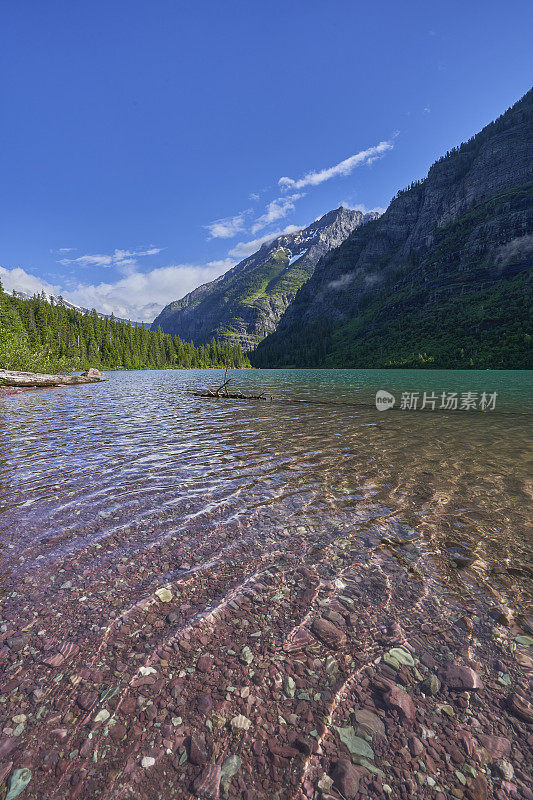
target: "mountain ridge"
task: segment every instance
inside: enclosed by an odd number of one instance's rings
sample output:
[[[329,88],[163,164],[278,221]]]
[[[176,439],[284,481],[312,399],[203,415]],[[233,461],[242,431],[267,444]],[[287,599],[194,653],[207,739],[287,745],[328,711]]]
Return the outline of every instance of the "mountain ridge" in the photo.
[[[246,350],[250,350],[265,336],[274,330],[282,314],[291,302],[297,291],[311,276],[317,262],[327,251],[341,243],[352,230],[378,216],[374,211],[367,214],[341,206],[327,213],[305,228],[290,234],[282,234],[262,246],[218,278],[197,288],[180,299],[168,304],[152,323],[153,331],[160,326],[163,331],[200,344],[214,337],[222,340],[235,339]]]

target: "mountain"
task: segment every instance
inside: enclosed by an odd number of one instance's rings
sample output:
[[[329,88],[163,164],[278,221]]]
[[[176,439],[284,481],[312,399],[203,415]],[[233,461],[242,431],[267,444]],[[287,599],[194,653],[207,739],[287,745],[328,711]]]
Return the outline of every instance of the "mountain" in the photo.
[[[341,246],[321,259],[309,281],[301,288],[274,332],[261,342],[251,358],[255,366],[400,367],[523,368],[532,366],[531,329],[533,245],[533,90],[529,91],[519,102],[467,142],[447,153],[433,165],[425,179],[398,193],[382,217],[356,229]]]
[[[295,233],[281,235],[238,264],[219,278],[196,289],[181,299],[167,305],[152,324],[152,331],[160,326],[164,333],[176,334],[184,340],[192,340],[197,345],[205,343],[214,337],[222,340],[231,339],[238,341],[245,350],[250,350],[269,333],[275,329],[283,313],[294,298],[297,291],[311,276],[317,262],[325,253],[341,244],[356,227],[379,215],[372,213],[364,216],[361,212],[342,207],[328,213],[308,227]]]

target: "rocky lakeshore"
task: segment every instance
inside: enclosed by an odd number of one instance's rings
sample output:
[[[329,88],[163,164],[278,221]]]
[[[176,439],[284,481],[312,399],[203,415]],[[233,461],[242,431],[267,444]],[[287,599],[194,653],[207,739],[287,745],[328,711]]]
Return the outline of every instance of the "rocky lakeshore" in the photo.
[[[462,601],[454,585],[457,562],[451,562],[448,588],[431,578],[428,555],[409,529],[392,533],[383,525],[368,526],[363,536],[348,525],[331,538],[303,526],[284,528],[274,536],[220,536],[217,547],[208,537],[188,540],[170,538],[151,547],[149,560],[142,548],[143,527],[113,535],[65,558],[57,574],[46,565],[46,555],[15,583],[9,576],[9,557],[1,606],[0,779],[5,798],[187,798],[298,799],[419,798],[481,800],[533,797],[530,768],[533,742],[533,710],[531,695],[533,620],[488,602],[473,591]],[[127,540],[130,555],[120,557]]]

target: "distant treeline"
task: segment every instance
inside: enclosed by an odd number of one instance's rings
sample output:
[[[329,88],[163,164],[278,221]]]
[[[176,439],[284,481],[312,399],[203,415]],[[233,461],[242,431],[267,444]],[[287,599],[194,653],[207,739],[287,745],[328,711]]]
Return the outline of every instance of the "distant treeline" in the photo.
[[[26,299],[4,294],[0,282],[0,368],[43,372],[85,368],[139,369],[229,367],[249,367],[249,362],[238,343],[213,341],[197,348],[191,343],[183,342],[180,338],[117,320],[113,316],[101,318],[95,311],[83,313],[67,307],[60,302],[49,302],[43,294]]]

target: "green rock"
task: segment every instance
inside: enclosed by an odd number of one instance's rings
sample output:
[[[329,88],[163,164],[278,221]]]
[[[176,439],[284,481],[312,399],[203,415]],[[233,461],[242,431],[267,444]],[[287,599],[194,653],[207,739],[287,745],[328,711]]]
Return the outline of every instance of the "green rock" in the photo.
[[[338,734],[341,741],[347,748],[352,755],[357,755],[366,758],[374,759],[374,752],[366,740],[357,735],[356,734],[353,726],[343,727],[334,726],[334,727]]]
[[[453,717],[455,712],[452,706],[447,704],[441,704],[437,706],[437,710],[445,714],[450,717]]]
[[[20,769],[16,769],[12,774],[8,784],[8,791],[4,799],[5,800],[13,800],[22,793],[32,778],[32,772],[27,768]]]
[[[389,655],[398,661],[400,664],[411,667],[414,667],[415,663],[413,658],[409,652],[400,647],[396,647],[398,648],[393,648],[389,651]]]
[[[285,693],[288,698],[293,698],[295,694],[296,685],[294,679],[290,676],[286,676],[283,683],[284,685],[284,689]]]
[[[459,770],[455,770],[455,774],[458,779],[462,785],[466,785],[466,778],[463,773],[462,774]]]
[[[247,645],[242,650],[239,659],[243,664],[250,665],[253,660],[253,654],[251,650]]]
[[[242,764],[242,761],[240,757],[236,755],[231,755],[223,761],[221,768],[221,783],[224,793],[228,794],[231,781],[240,769]]]
[[[529,647],[533,645],[533,638],[530,636],[525,635],[521,635],[516,637],[515,636],[515,640],[518,644]]]
[[[353,755],[351,760],[355,764],[362,767],[371,773],[379,775],[384,779],[386,778],[386,774],[367,759],[363,757],[357,755]]]
[[[393,656],[389,653],[385,653],[383,656],[383,661],[388,665],[394,669],[399,671],[400,666],[400,662]]]
[[[433,674],[429,674],[424,680],[421,685],[421,688],[424,694],[433,696],[439,692],[441,687],[441,683],[437,676]]]
[[[336,675],[339,669],[338,663],[332,655],[328,655],[325,665],[325,669],[327,674],[331,676]]]

